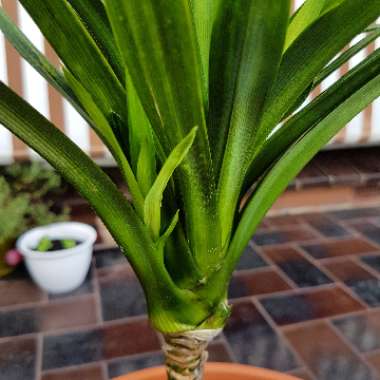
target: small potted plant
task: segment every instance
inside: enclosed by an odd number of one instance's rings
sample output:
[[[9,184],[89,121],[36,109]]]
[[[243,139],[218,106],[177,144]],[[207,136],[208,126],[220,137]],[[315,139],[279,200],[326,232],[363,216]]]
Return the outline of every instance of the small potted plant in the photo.
[[[35,162],[31,164],[26,164],[16,163],[3,168],[0,177],[0,277],[6,276],[13,271],[22,260],[20,253],[14,249],[16,240],[22,233],[31,228],[42,225],[67,220],[69,213],[69,208],[53,208],[53,203],[47,199],[59,195],[62,190],[60,176],[54,171],[41,163]]]
[[[56,294],[69,292],[75,289],[82,284],[88,272],[91,262],[92,257],[93,245],[96,239],[96,232],[94,228],[86,224],[74,222],[62,222],[34,228],[28,231],[19,238],[17,242],[17,248],[24,257],[25,262],[29,272],[36,283],[46,291],[52,294]]]
[[[208,342],[223,329],[230,312],[227,297],[228,284],[236,264],[262,218],[288,184],[309,161],[336,133],[380,95],[380,51],[376,50],[306,106],[304,101],[318,84],[379,35],[379,28],[372,24],[380,15],[380,0],[306,0],[301,9],[291,16],[289,0],[19,0],[58,54],[63,68],[56,68],[33,46],[4,13],[0,11],[0,28],[23,57],[75,107],[109,148],[128,186],[131,198],[127,198],[96,164],[58,129],[4,84],[0,84],[0,122],[38,152],[70,181],[92,205],[130,262],[144,288],[152,326],[163,335],[166,369],[133,374],[124,379],[202,380]],[[249,367],[206,366],[206,379],[222,379],[221,371],[227,373],[229,379],[285,379],[290,377]],[[339,54],[355,37],[364,32],[366,37],[344,53]]]

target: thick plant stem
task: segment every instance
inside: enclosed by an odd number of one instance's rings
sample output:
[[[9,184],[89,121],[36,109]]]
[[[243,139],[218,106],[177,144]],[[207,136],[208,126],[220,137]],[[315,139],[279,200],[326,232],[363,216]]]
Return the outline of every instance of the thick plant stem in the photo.
[[[214,329],[210,330],[197,330],[174,334],[163,334],[164,342],[163,349],[165,355],[167,372],[168,372],[168,380],[202,380],[204,365],[208,358],[207,347],[210,342],[221,332],[221,329]]]

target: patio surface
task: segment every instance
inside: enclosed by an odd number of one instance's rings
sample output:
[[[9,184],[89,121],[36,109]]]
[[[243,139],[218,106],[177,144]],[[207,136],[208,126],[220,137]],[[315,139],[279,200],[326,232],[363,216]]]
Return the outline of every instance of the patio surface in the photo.
[[[234,306],[232,316],[223,334],[210,347],[211,361],[234,361],[273,369],[294,374],[305,380],[369,380],[380,379],[380,207],[362,209],[348,209],[335,212],[266,218],[243,256],[230,287],[230,298]],[[158,336],[149,327],[142,291],[128,264],[117,249],[96,249],[91,271],[85,284],[74,293],[58,297],[49,296],[34,286],[23,269],[0,281],[0,380],[105,380],[137,369],[160,364],[162,360]]]

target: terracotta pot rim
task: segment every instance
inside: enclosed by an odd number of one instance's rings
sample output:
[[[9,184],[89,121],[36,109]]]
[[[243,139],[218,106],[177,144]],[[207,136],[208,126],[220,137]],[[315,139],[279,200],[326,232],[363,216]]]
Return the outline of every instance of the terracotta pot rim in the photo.
[[[300,380],[300,379],[290,375],[277,372],[266,369],[233,363],[208,363],[206,366],[206,371],[217,372],[215,373],[221,372],[225,375],[231,376],[231,379],[236,379],[232,376],[249,376],[253,379],[264,380]],[[153,380],[157,377],[162,377],[165,373],[164,367],[152,367],[154,368],[145,369],[140,371],[134,372],[130,374],[115,378],[112,380]]]

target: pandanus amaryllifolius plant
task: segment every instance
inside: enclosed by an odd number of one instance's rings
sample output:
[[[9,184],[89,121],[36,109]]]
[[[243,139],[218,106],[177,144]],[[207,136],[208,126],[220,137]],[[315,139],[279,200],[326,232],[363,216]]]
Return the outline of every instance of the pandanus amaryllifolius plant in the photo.
[[[380,94],[380,51],[376,50],[311,102],[303,102],[314,88],[380,35],[380,30],[375,23],[380,14],[380,0],[307,0],[299,10],[291,15],[289,0],[19,0],[61,59],[61,68],[54,67],[30,42],[10,20],[3,10],[0,14],[0,28],[19,53],[76,108],[103,141],[113,156],[128,187],[132,201],[128,200],[104,172],[58,129],[4,84],[0,84],[0,122],[42,156],[79,190],[103,220],[134,269],[145,291],[151,325],[164,335],[168,376],[172,379],[201,379],[208,341],[222,329],[229,315],[227,288],[235,265],[258,225],[275,200],[303,167],[333,136]],[[345,49],[359,33],[364,37],[350,48]]]

